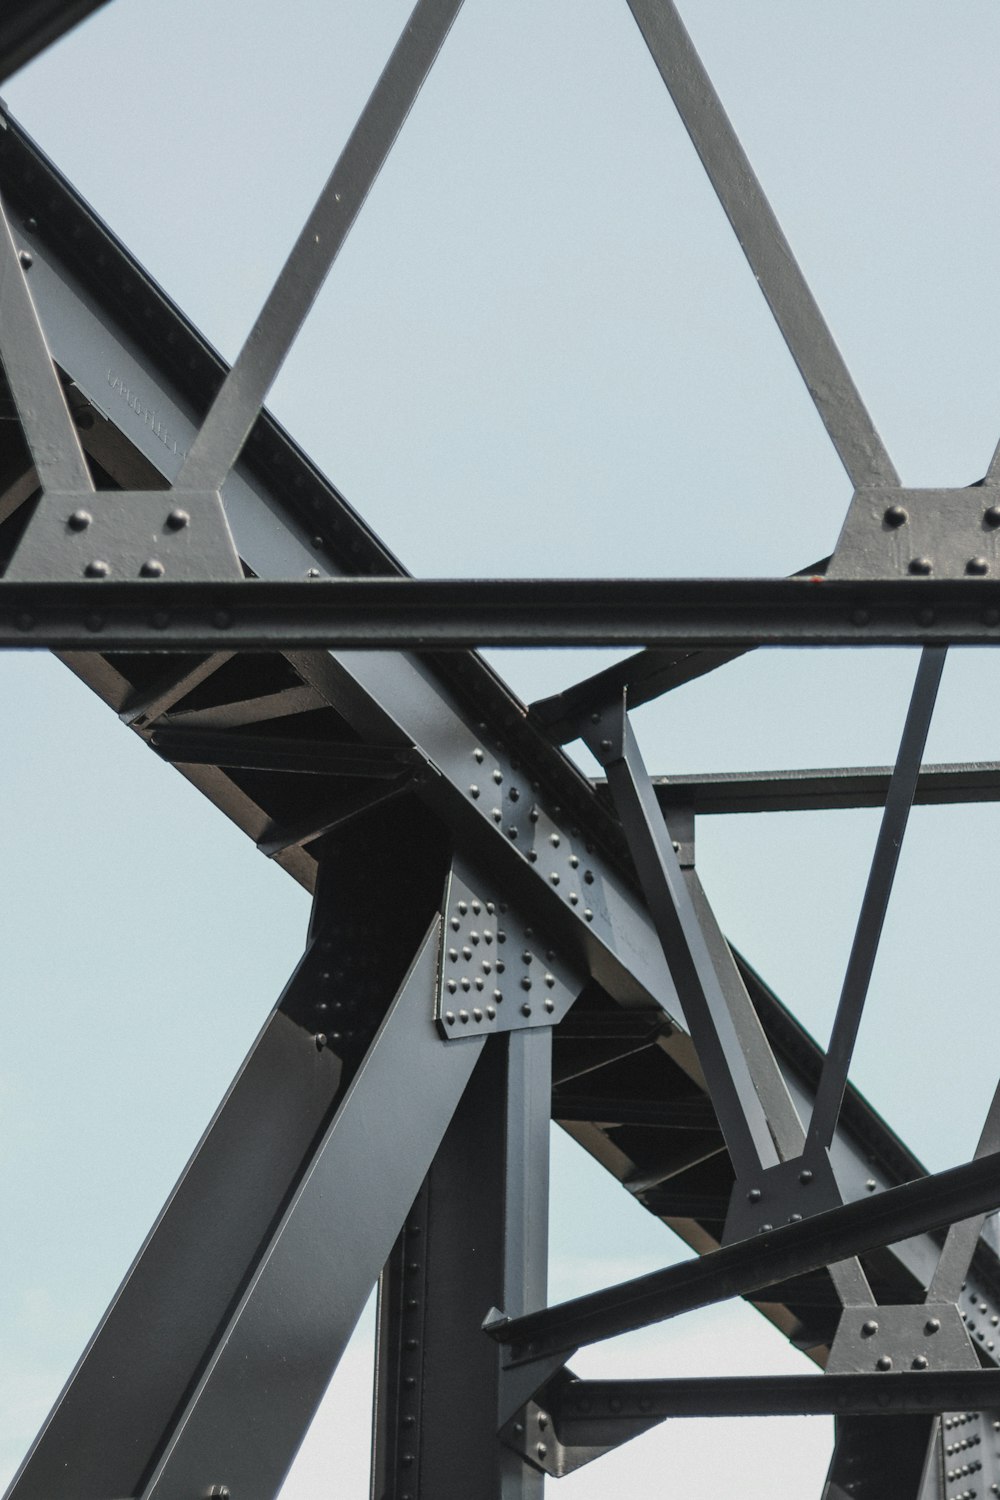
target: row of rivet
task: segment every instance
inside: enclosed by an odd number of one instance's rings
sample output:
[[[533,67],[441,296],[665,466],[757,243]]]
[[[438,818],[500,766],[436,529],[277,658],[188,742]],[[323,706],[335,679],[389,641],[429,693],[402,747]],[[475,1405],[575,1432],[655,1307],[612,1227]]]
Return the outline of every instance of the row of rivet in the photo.
[[[478,960],[483,974],[446,977],[444,987],[448,994],[477,992],[483,994],[486,1004],[471,1009],[447,1010],[444,1014],[445,1023],[450,1027],[496,1020],[497,1007],[504,1002],[504,991],[498,987],[492,988],[486,1001],[487,983],[496,984],[494,976],[503,976],[507,969],[506,961],[498,956]],[[503,928],[488,926],[483,922],[481,926],[467,931],[461,949],[452,946],[447,949],[448,964],[458,964],[460,959],[470,964],[476,956],[474,950],[482,944],[486,949],[506,945],[508,934]],[[454,914],[449,920],[450,931],[461,934],[466,918],[493,918],[507,913],[507,904],[473,898],[457,900]],[[528,970],[537,956],[525,946],[521,954],[521,964]],[[555,975],[547,970],[542,974],[541,983],[551,991],[557,983]],[[535,981],[525,972],[519,982],[522,992],[530,992]],[[555,1001],[547,994],[542,1001],[544,1011],[551,1015],[555,1009]],[[525,1019],[533,1014],[532,1004],[525,999],[519,1008]],[[532,927],[524,927],[524,937],[529,940],[534,934]],[[550,962],[556,957],[555,950],[550,948],[545,955]]]
[[[543,830],[542,841],[551,863],[562,864],[563,868],[550,869],[548,879],[553,888],[568,887],[563,893],[566,903],[575,908],[579,906],[582,898],[578,885],[592,886],[596,879],[593,869],[585,867],[579,876],[581,860],[572,843],[580,835],[575,829],[568,837],[554,825],[546,836]],[[554,823],[561,813],[561,808],[553,808],[551,816],[540,807],[537,801],[532,801],[525,814],[523,806],[508,814],[506,836],[515,845],[530,835],[533,845],[538,841],[538,823],[542,821]],[[500,788],[512,775],[495,766],[490,774],[494,787],[494,803],[490,810],[490,819],[499,826],[505,822]],[[533,781],[526,790],[511,778],[506,795],[510,803],[516,806],[528,792],[536,795],[540,786]],[[523,849],[523,857],[531,864],[538,864],[540,851],[533,846]],[[472,782],[468,789],[470,798],[477,802],[482,795],[482,788],[478,782]],[[481,766],[485,760],[485,751],[478,745],[472,752],[473,760]],[[594,921],[594,910],[586,904],[581,913],[587,923]],[[563,853],[555,859],[554,852],[565,846]],[[587,844],[586,853],[592,852],[592,846]],[[525,816],[529,828],[523,827]]]

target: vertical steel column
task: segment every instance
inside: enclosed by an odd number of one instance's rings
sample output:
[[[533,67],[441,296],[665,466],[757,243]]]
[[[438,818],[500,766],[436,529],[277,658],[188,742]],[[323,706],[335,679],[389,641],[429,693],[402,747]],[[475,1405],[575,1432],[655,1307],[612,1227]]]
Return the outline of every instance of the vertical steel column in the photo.
[[[372,1500],[541,1500],[543,1477],[497,1438],[500,1361],[496,1345],[481,1332],[482,1319],[493,1305],[515,1314],[544,1305],[546,1293],[549,1136],[551,1081],[551,1030],[545,1029],[491,1037],[380,1281]]]

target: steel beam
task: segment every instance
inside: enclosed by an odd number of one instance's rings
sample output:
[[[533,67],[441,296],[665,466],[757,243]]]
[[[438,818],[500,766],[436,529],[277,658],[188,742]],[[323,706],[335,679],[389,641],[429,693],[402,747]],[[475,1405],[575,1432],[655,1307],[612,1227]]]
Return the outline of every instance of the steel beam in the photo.
[[[706,775],[653,776],[651,780],[662,809],[685,808],[698,815],[834,810],[885,807],[893,767],[885,766],[751,772],[725,772]],[[1000,761],[922,765],[914,789],[913,806],[1000,801]],[[606,783],[597,781],[597,788],[603,792]]]
[[[551,1031],[494,1036],[474,1074],[381,1280],[378,1340],[374,1493],[381,1500],[465,1500],[541,1500],[541,1476],[498,1441],[501,1367],[498,1348],[483,1337],[479,1326],[485,1308],[500,1302],[526,1308],[545,1296],[548,1206],[548,1152]]]
[[[307,583],[253,579],[215,584],[151,582],[0,582],[0,646],[65,650],[214,652],[219,650],[384,649],[451,651],[487,646],[611,646],[653,644],[691,647],[990,645],[1000,643],[1000,580],[911,578],[866,582],[784,579],[678,580],[341,578]]]
[[[509,1348],[514,1360],[531,1360],[577,1348],[735,1296],[746,1296],[781,1281],[834,1263],[1000,1206],[1000,1152],[977,1160],[744,1240],[701,1257],[523,1317],[489,1325],[489,1335]]]

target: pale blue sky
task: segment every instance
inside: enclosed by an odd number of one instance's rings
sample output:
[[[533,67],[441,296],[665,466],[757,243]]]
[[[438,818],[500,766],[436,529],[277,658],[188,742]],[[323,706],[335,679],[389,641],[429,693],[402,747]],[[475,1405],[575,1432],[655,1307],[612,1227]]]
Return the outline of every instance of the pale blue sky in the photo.
[[[622,0],[469,0],[272,396],[275,413],[412,570],[424,574],[739,574],[789,571],[832,549],[851,491]],[[0,1479],[13,1470],[301,949],[305,897],[50,658],[0,658],[0,750],[4,763],[4,1043],[0,1074],[0,1192],[5,1203],[0,1339]],[[906,484],[966,484],[982,475],[1000,432],[996,79],[1000,14],[993,0],[877,0],[835,7],[812,0],[686,0],[681,10]],[[242,0],[117,0],[5,87],[9,107],[222,352],[232,358],[404,22],[409,0],[299,0],[280,9]],[[993,920],[1000,818],[991,808],[915,811],[857,1055],[858,1083],[932,1167],[969,1153],[998,1074]],[[915,662],[909,653],[777,653],[750,657],[636,715],[648,763],[658,772],[880,762],[893,758]],[[878,821],[871,812],[701,820],[698,864],[728,933],[819,1036],[829,1027]],[[719,1458],[696,1478],[702,1497],[773,1495],[770,1465],[794,1440],[800,1457],[789,1500],[817,1495],[828,1425],[805,1423],[674,1425],[565,1482],[557,1493],[580,1500],[670,1477],[685,1494],[708,1441]],[[668,1234],[558,1142],[552,1290],[564,1296],[676,1255]],[[578,1360],[594,1372],[706,1370],[721,1348],[748,1367],[787,1368],[794,1355],[741,1307]],[[933,760],[998,757],[998,660],[987,653],[951,654],[927,753]],[[288,1500],[363,1499],[357,1446],[345,1460],[365,1356],[359,1345],[288,1486]],[[594,653],[494,655],[528,699],[590,671]],[[335,1452],[340,1482],[322,1476]]]

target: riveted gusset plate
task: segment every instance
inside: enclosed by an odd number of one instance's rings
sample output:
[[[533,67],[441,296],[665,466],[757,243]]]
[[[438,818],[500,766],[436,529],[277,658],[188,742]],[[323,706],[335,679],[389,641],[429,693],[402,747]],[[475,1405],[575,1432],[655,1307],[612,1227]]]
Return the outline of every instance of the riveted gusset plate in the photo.
[[[826,1369],[828,1374],[872,1372],[873,1376],[914,1369],[943,1370],[979,1369],[980,1364],[957,1307],[951,1303],[928,1303],[912,1305],[849,1306],[844,1309]]]
[[[468,864],[456,858],[448,875],[443,910],[445,920],[435,1014],[441,1033],[450,1040],[491,1031],[508,1031],[554,1025],[562,1019],[581,991],[585,979],[539,927],[522,917],[491,883],[479,877]]]
[[[816,1151],[809,1156],[786,1161],[755,1173],[752,1178],[740,1179],[734,1184],[723,1239],[726,1245],[839,1206],[843,1200],[827,1151]]]
[[[105,491],[82,496],[51,494],[43,495],[4,576],[9,581],[66,581],[93,580],[95,584],[136,579],[209,582],[244,578],[219,494],[169,491]]]
[[[1000,484],[985,484],[958,489],[902,489],[882,487],[859,488],[855,493],[826,575],[830,579],[880,579],[911,576],[954,578],[1000,577]]]

